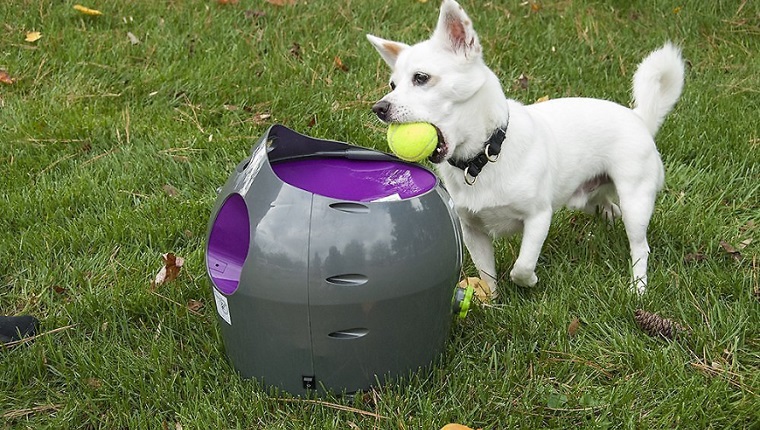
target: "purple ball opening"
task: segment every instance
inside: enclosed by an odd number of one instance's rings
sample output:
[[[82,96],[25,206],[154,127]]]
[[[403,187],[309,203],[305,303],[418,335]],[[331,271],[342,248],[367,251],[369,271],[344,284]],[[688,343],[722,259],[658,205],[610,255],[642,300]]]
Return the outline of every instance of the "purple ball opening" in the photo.
[[[208,272],[214,284],[223,294],[230,295],[237,290],[243,265],[248,253],[250,237],[250,224],[247,207],[242,196],[236,193],[230,195],[222,206],[214,223],[209,237],[206,261]]]

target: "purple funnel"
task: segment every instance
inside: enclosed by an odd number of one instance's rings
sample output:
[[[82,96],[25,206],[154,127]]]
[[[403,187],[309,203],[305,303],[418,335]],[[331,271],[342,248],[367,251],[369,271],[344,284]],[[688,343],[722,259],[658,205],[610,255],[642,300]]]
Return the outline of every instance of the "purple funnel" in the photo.
[[[360,160],[341,158],[303,158],[272,163],[272,169],[281,180],[295,187],[320,195],[336,199],[363,202],[369,202],[383,199],[396,200],[412,198],[425,193],[436,186],[436,178],[432,173],[420,167],[398,161]]]

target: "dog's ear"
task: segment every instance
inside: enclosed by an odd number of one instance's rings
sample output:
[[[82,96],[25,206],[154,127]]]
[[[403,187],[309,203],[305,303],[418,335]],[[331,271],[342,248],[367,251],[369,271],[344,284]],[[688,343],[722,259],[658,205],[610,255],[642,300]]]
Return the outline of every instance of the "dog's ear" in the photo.
[[[367,33],[366,37],[379,53],[386,63],[393,69],[395,66],[396,61],[400,53],[409,46],[403,43],[387,40],[368,34]]]
[[[431,39],[435,40],[440,43],[446,48],[456,53],[460,52],[468,56],[478,56],[483,52],[476,33],[474,30],[471,19],[467,15],[459,4],[453,0],[444,0],[441,7],[438,23]]]

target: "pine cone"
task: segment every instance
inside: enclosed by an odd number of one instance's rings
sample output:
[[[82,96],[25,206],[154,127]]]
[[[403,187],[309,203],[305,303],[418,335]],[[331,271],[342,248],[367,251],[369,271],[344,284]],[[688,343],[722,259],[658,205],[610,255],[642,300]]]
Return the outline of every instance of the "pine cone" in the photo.
[[[634,315],[634,318],[639,327],[649,335],[653,337],[660,336],[672,340],[680,333],[686,333],[688,330],[676,322],[666,318],[661,317],[657,314],[648,312],[637,308]]]

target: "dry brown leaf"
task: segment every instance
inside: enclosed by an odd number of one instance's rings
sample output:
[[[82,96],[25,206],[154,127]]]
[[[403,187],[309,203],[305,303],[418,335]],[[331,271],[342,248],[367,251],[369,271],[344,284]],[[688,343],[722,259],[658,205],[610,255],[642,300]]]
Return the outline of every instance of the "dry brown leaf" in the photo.
[[[299,58],[301,57],[301,47],[299,43],[294,42],[291,47],[289,51],[294,57]]]
[[[348,71],[348,67],[344,64],[339,56],[335,56],[334,60],[334,64],[336,68],[344,72],[346,72]]]
[[[202,301],[198,300],[190,299],[192,300],[189,300],[187,305],[189,310],[194,312],[198,312],[199,311],[204,307],[204,303]]]
[[[245,18],[249,20],[251,20],[262,17],[266,16],[266,12],[259,10],[246,10],[244,13]]]
[[[460,424],[454,423],[450,423],[441,428],[441,430],[474,430],[471,428]]]
[[[26,35],[25,40],[26,42],[30,42],[32,43],[38,41],[42,36],[43,35],[39,32],[35,31],[31,32],[27,32]]]
[[[0,83],[10,85],[14,83],[15,83],[15,79],[10,76],[5,70],[0,70]]]
[[[683,260],[686,264],[694,262],[701,262],[706,260],[708,258],[701,252],[697,252],[693,253],[689,253],[684,256]]]
[[[519,88],[523,89],[524,90],[528,89],[529,85],[529,79],[526,75],[521,73],[522,74],[518,77],[517,81]]]
[[[742,256],[739,250],[727,242],[723,240],[720,241],[720,246],[724,249],[726,253],[733,257],[736,261],[741,260]]]
[[[568,326],[568,334],[570,337],[574,337],[579,329],[580,327],[580,321],[577,317],[572,320]]]
[[[102,380],[95,378],[86,378],[84,381],[87,385],[93,388],[98,389],[102,387]]]
[[[491,293],[490,288],[486,282],[481,279],[477,277],[467,277],[459,282],[458,287],[464,289],[469,286],[473,288],[475,295],[481,303],[486,303],[490,302],[491,297]]]
[[[539,103],[544,102],[549,100],[551,98],[547,95],[546,95],[537,99],[535,103]]]
[[[179,195],[179,191],[176,188],[169,184],[165,184],[162,188],[165,193],[170,197],[175,197]]]
[[[140,41],[133,33],[129,32],[127,32],[127,36],[129,40],[132,45],[136,45],[140,43]]]
[[[73,6],[73,9],[77,10],[77,11],[86,15],[93,16],[98,16],[102,15],[102,12],[98,10],[93,9],[77,4]]]
[[[184,259],[182,257],[178,257],[172,253],[162,254],[164,265],[157,274],[154,281],[154,286],[162,285],[163,283],[172,281],[177,278],[184,263]]]

